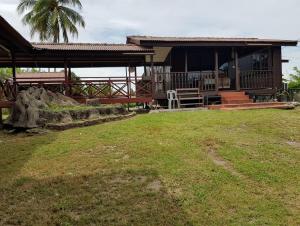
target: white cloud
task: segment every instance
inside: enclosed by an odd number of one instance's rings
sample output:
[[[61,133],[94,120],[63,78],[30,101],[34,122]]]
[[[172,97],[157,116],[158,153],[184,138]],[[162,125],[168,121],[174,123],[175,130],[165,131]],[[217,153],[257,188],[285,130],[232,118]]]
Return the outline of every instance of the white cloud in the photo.
[[[183,36],[208,36],[241,37],[276,38],[285,39],[300,39],[300,22],[299,18],[300,13],[299,0],[228,0],[224,1],[216,0],[120,0],[82,0],[83,8],[82,12],[85,18],[87,26],[84,30],[80,28],[80,34],[78,40],[73,41],[86,42],[126,42],[126,36],[131,34]],[[29,28],[22,25],[21,21],[21,17],[16,14],[15,9],[19,0],[1,0],[0,7],[0,14],[6,18],[20,33],[30,40],[29,32]],[[300,49],[291,47],[289,48],[284,48],[283,54],[286,59],[290,59],[290,63],[284,65],[283,73],[289,73],[292,67],[300,65]],[[103,69],[105,75],[108,69]]]

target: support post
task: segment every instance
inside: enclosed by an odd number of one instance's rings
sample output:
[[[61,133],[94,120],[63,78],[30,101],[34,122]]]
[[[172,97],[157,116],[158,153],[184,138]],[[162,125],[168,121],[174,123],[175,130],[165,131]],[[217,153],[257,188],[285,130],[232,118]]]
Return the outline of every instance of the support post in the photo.
[[[71,68],[69,65],[68,70],[68,85],[69,83],[68,87],[68,91],[70,96],[72,96],[72,79],[71,72]]]
[[[136,66],[134,70],[135,82],[135,91],[136,95],[135,95],[137,98],[137,84],[138,86],[137,82],[138,84],[137,77],[137,69]]]
[[[68,62],[64,61],[64,67],[65,81],[65,94],[68,95],[69,95],[68,84],[69,86],[68,82],[69,84],[68,77],[68,70],[67,63]]]
[[[12,50],[11,54],[12,60],[12,70],[13,82],[14,98],[18,97],[17,96],[18,89],[17,85],[16,76],[16,61],[14,52]]]
[[[129,68],[128,71],[126,66],[125,69],[126,75],[125,73],[126,77],[127,91],[127,96],[129,101],[130,96],[129,83],[128,76],[128,72]],[[128,112],[129,110],[129,103],[128,101],[127,106]]]
[[[188,71],[188,54],[186,49],[185,51],[185,73],[189,72]]]
[[[3,124],[3,119],[2,116],[3,118],[2,113],[2,109],[0,106],[0,128],[2,128]]]
[[[216,90],[218,93],[219,89],[219,65],[218,52],[216,48],[214,53],[215,57],[215,80]]]
[[[152,93],[152,98],[154,98],[155,86],[155,77],[154,68],[153,55],[150,56],[151,64],[151,75],[150,73],[151,77],[151,81]]]
[[[236,48],[234,49],[235,55],[235,66],[236,82],[236,90],[239,91],[240,91],[240,73],[239,66],[238,53]]]
[[[71,81],[72,79],[72,75],[71,77],[72,73],[71,75],[72,71],[71,73],[71,67],[69,65],[68,70],[68,81]]]

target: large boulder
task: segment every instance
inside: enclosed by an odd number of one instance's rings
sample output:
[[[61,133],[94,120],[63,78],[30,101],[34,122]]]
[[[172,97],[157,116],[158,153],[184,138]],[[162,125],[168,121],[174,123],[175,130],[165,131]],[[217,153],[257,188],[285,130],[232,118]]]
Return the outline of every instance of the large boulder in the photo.
[[[59,93],[54,93],[50,91],[43,88],[38,88],[30,87],[29,89],[21,91],[17,96],[15,104],[13,108],[10,116],[7,123],[14,127],[29,128],[34,128],[39,127],[40,123],[40,112],[42,109],[46,109],[52,105],[63,106],[75,106],[80,104],[73,99],[68,97],[67,97]]]
[[[121,117],[130,114],[121,106],[98,106],[90,106],[82,105],[73,99],[58,93],[54,93],[48,90],[41,88],[29,88],[29,89],[21,91],[18,95],[10,117],[9,118],[7,124],[11,125],[12,127],[29,129],[41,127],[46,127],[61,124],[65,125],[84,122],[84,125],[90,125],[89,121],[94,122],[98,122],[106,121],[107,118],[111,117],[115,119],[117,115]]]

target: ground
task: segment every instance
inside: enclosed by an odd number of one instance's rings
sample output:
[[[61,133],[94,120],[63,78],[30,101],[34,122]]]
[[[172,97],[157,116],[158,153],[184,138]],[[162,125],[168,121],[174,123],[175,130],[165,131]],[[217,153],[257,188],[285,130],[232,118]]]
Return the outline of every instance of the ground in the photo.
[[[300,109],[290,111],[272,110],[235,111],[230,112],[212,111],[183,112],[140,115],[132,119],[100,125],[37,136],[0,134],[0,225],[225,225],[300,225]]]

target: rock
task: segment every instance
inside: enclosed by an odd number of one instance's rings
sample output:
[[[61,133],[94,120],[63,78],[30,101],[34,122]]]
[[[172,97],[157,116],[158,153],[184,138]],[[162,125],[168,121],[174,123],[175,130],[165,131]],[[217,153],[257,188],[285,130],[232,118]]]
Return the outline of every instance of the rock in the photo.
[[[59,93],[54,93],[43,88],[37,88],[31,87],[26,90],[21,91],[18,95],[10,117],[9,118],[7,124],[8,124],[14,127],[23,128],[35,128],[40,126],[44,124],[46,119],[44,120],[40,118],[40,110],[45,109],[51,105],[66,106],[73,106],[80,105],[76,101]],[[64,120],[72,120],[70,118]]]
[[[122,119],[122,116],[130,116],[129,112],[122,106],[112,107],[88,107],[80,106],[80,104],[71,98],[70,98],[59,93],[55,93],[41,88],[29,88],[29,89],[21,91],[18,95],[10,117],[9,118],[7,124],[13,128],[30,129],[26,131],[31,134],[40,134],[40,130],[34,130],[34,128],[39,128],[43,127],[48,128],[54,128],[57,123],[67,128],[68,127],[85,126],[112,120],[117,119]],[[55,105],[55,110],[50,110],[54,107]]]

